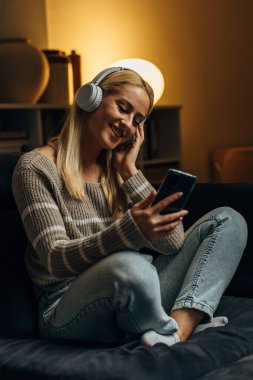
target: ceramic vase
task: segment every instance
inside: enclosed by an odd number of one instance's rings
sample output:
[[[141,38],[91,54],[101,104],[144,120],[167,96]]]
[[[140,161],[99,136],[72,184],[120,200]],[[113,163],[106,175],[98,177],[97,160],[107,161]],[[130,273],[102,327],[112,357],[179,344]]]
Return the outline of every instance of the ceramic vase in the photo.
[[[0,103],[29,103],[33,104],[37,102],[47,85],[49,79],[50,69],[49,64],[45,55],[42,51],[32,44],[28,39],[0,39]]]

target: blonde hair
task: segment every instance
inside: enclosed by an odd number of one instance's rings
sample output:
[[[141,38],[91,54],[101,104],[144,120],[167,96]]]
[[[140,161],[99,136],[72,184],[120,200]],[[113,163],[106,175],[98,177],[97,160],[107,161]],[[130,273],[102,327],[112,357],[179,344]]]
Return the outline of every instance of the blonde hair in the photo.
[[[89,117],[89,113],[84,111],[74,102],[61,131],[59,135],[48,140],[48,144],[57,150],[57,168],[70,195],[77,200],[82,201],[85,199],[85,194],[83,174],[82,142],[83,136],[82,130],[86,121]],[[126,211],[128,202],[127,197],[121,187],[122,180],[112,161],[112,151],[102,150],[98,158],[98,162],[102,169],[102,176],[101,181],[104,194],[110,212],[114,221],[117,219]],[[99,85],[103,91],[103,96],[120,92],[122,86],[127,85],[131,85],[143,88],[149,97],[150,103],[147,117],[152,109],[154,96],[153,91],[149,84],[143,80],[139,74],[131,70],[124,70],[112,73],[104,78]]]

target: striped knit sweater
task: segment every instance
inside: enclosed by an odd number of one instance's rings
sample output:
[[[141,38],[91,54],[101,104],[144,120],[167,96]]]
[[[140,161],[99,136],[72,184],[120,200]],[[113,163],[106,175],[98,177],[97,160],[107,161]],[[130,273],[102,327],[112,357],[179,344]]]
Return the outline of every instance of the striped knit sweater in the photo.
[[[13,193],[28,239],[28,246],[25,259],[27,271],[34,282],[41,288],[50,292],[58,289],[71,277],[77,276],[99,260],[108,255],[123,250],[132,250],[137,251],[145,246],[165,254],[172,254],[178,251],[183,244],[184,236],[182,223],[174,233],[165,238],[157,239],[151,243],[142,233],[133,219],[129,210],[119,219],[113,223],[100,183],[85,183],[86,198],[83,202],[77,201],[70,196],[65,187],[63,182],[58,174],[55,164],[36,149],[20,156],[13,175]],[[127,193],[133,204],[146,197],[153,188],[140,171],[121,185]]]

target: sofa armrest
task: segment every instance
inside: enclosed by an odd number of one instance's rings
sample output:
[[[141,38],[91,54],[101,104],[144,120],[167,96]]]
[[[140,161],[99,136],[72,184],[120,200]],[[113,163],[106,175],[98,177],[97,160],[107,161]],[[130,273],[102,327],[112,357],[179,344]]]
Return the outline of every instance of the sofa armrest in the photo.
[[[1,304],[0,323],[0,334],[9,335],[32,336],[37,335],[38,328],[37,323],[37,314],[35,300],[32,283],[25,269],[24,257],[27,241],[25,233],[12,193],[12,173],[20,155],[15,153],[7,154],[0,154],[0,239],[1,243],[0,258],[0,300]]]
[[[253,238],[252,234],[253,228],[253,215],[251,211],[251,206],[253,195],[253,184],[220,184],[198,183],[186,207],[189,211],[189,215],[184,220],[184,224],[186,229],[207,212],[215,208],[223,206],[231,207],[240,212],[247,222],[248,228],[248,242],[239,266],[231,282],[226,291],[226,294],[231,295],[245,297],[253,297]]]

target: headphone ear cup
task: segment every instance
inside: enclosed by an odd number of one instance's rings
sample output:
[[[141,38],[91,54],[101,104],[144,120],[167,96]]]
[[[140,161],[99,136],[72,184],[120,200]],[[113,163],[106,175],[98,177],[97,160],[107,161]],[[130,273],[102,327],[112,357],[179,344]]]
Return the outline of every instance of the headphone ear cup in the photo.
[[[91,112],[98,108],[102,101],[103,95],[102,89],[98,85],[91,82],[90,83],[83,85],[85,86],[80,87],[75,96],[77,104],[80,108],[87,112]]]

